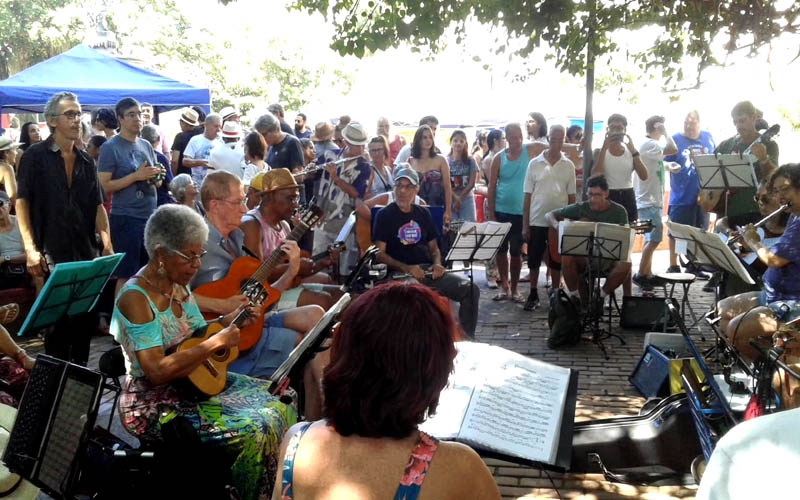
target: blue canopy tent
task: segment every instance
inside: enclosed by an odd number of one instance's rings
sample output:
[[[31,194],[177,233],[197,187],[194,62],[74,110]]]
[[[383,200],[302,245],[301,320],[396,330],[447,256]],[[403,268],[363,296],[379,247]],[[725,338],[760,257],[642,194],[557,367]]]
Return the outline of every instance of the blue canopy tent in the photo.
[[[0,109],[3,113],[14,112],[41,113],[48,99],[57,92],[68,91],[75,93],[84,110],[89,110],[100,107],[113,107],[122,97],[132,97],[141,102],[150,102],[158,113],[191,105],[198,105],[208,110],[210,106],[210,93],[208,89],[194,87],[135,66],[82,45],[77,45],[66,52],[30,67],[0,82]]]

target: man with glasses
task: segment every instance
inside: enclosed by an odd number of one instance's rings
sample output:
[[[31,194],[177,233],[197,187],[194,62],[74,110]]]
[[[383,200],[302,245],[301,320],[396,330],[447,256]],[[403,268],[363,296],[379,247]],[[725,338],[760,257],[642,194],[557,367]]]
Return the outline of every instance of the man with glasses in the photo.
[[[767,176],[777,167],[779,160],[779,151],[778,144],[770,139],[762,141],[756,127],[758,112],[752,103],[748,101],[743,101],[736,104],[731,113],[734,125],[737,131],[736,135],[722,142],[713,152],[720,154],[742,154],[750,148],[749,154],[753,156],[753,168],[758,181]],[[741,188],[735,190],[731,190],[727,198],[725,215],[728,219],[729,227],[733,228],[754,222],[760,219],[758,208],[753,199],[756,193],[756,188]]]
[[[105,193],[111,196],[110,225],[111,237],[118,252],[124,252],[125,256],[115,271],[117,279],[116,291],[147,262],[148,258],[144,243],[144,232],[146,221],[157,207],[157,188],[163,178],[163,172],[156,165],[154,152],[150,143],[139,137],[142,127],[142,115],[139,104],[135,99],[127,97],[120,100],[117,104],[115,110],[120,126],[120,133],[107,141],[100,149],[98,160],[98,176]]]
[[[242,217],[246,212],[242,183],[238,177],[225,170],[208,173],[201,187],[201,200],[206,212],[206,220],[209,231],[208,239],[204,246],[205,252],[201,258],[201,264],[191,283],[192,288],[224,278],[237,258],[250,256],[244,246],[244,235],[239,228]],[[286,358],[305,333],[317,323],[325,311],[318,306],[311,305],[277,313],[269,312],[265,315],[262,334],[256,345],[240,355],[229,367],[231,371],[257,377],[269,377]],[[300,268],[300,250],[295,241],[284,241],[279,247],[288,255],[289,263],[284,273],[269,285],[281,293],[292,288],[294,279]],[[208,297],[195,293],[198,305],[202,312],[225,315],[250,302],[245,295],[239,294],[223,299]]]
[[[478,286],[465,277],[455,273],[447,273],[442,264],[442,256],[437,243],[437,234],[431,214],[427,209],[414,203],[419,189],[419,177],[411,167],[406,164],[398,167],[395,172],[394,201],[378,212],[373,226],[375,230],[372,239],[379,248],[378,261],[387,265],[390,270],[402,272],[421,283],[438,291],[441,295],[459,303],[459,321],[465,333],[470,337],[474,337],[477,323],[480,292]]]
[[[105,256],[114,253],[111,240],[107,215],[103,206],[100,184],[92,159],[79,147],[81,108],[76,96],[69,92],[61,92],[52,96],[45,106],[44,112],[51,135],[45,140],[30,146],[21,160],[18,175],[17,219],[25,248],[28,271],[34,276],[42,276],[47,273],[49,267],[61,262],[91,260],[98,256],[98,250]],[[83,314],[70,318],[64,318],[45,334],[45,352],[50,355],[79,364],[85,365],[88,360],[90,342],[96,323],[96,315]]]

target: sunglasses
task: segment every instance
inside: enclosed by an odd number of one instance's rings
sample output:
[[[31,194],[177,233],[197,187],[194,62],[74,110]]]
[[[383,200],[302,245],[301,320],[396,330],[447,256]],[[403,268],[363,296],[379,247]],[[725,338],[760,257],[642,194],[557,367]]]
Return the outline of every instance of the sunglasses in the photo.
[[[770,203],[771,199],[768,195],[764,195],[760,196],[754,196],[754,201],[757,203],[766,204]]]

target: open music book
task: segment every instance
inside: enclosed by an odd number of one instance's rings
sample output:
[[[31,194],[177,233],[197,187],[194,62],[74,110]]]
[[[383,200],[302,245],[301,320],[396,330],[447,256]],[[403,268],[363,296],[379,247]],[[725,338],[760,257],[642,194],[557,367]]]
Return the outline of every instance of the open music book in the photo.
[[[530,358],[496,346],[471,342],[458,342],[454,371],[441,395],[436,414],[421,425],[422,430],[440,439],[461,441],[478,449],[488,450],[512,461],[517,458],[568,469],[570,459],[577,379],[577,372]]]

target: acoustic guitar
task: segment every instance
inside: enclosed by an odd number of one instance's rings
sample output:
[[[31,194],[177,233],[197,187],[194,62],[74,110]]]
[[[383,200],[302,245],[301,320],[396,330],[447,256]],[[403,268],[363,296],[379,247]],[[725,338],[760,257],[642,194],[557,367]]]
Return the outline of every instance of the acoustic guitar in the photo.
[[[256,344],[262,334],[263,317],[267,309],[279,300],[280,292],[269,285],[269,278],[274,268],[282,262],[287,254],[277,247],[264,262],[252,257],[239,257],[233,261],[226,275],[222,279],[204,284],[193,290],[195,294],[213,298],[226,299],[235,295],[245,295],[252,304],[260,306],[259,319],[252,324],[241,329],[239,349],[243,351],[250,349]],[[320,208],[312,204],[306,210],[286,240],[298,242],[308,229],[320,221],[323,213]],[[216,315],[210,314],[208,319],[212,319]]]
[[[215,351],[186,377],[189,383],[197,390],[207,396],[213,396],[218,394],[224,389],[227,373],[227,366],[238,357],[239,351],[238,347],[226,348]],[[176,347],[175,352],[181,352],[192,348],[224,329],[223,325],[217,321],[208,324],[204,330],[200,330],[182,342]],[[247,310],[242,310],[231,323],[239,328],[248,317]]]

